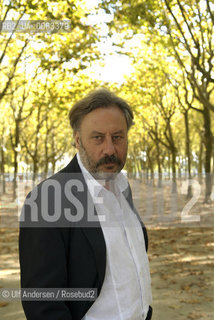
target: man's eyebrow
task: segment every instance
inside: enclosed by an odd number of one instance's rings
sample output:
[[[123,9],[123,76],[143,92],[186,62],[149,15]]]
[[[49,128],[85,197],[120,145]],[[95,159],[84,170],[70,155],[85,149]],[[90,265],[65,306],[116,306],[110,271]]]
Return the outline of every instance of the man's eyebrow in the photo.
[[[96,131],[92,131],[91,134],[92,135],[106,135],[104,133]],[[123,134],[124,132],[124,130],[120,130],[116,131],[112,133],[113,135],[118,134]]]
[[[124,130],[121,130],[117,131],[113,133],[114,135],[117,134],[123,134],[124,132]]]
[[[104,133],[96,131],[92,131],[91,134],[92,135],[104,135]]]

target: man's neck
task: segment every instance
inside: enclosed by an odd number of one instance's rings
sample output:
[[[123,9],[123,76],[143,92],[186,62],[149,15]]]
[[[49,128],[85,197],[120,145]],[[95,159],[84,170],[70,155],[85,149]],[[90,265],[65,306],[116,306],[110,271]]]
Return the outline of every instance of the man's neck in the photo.
[[[107,190],[110,190],[110,181],[108,180],[106,180],[104,186]]]

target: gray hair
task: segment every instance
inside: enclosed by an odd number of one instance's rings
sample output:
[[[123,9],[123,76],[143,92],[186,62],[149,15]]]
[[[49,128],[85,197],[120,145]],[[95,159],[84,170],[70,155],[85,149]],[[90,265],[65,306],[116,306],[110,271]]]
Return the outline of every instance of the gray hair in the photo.
[[[123,113],[125,117],[127,125],[128,131],[133,124],[133,113],[128,103],[124,100],[108,90],[104,88],[101,88],[90,92],[87,96],[80,100],[76,102],[70,111],[69,116],[70,124],[74,132],[78,130],[82,121],[83,117],[92,111],[98,108],[107,108],[113,106],[117,106]]]

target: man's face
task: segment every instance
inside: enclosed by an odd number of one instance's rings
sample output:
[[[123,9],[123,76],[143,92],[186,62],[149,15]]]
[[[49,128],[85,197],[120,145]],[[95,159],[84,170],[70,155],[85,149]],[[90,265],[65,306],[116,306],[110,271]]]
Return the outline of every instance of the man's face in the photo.
[[[107,179],[112,177],[116,173],[120,172],[124,165],[126,160],[128,145],[128,140],[127,136],[128,132],[125,117],[122,111],[117,106],[113,106],[106,108],[98,108],[87,114],[83,119],[81,123],[80,128],[75,134],[75,139],[76,145],[79,150],[81,160],[88,171],[96,177]]]

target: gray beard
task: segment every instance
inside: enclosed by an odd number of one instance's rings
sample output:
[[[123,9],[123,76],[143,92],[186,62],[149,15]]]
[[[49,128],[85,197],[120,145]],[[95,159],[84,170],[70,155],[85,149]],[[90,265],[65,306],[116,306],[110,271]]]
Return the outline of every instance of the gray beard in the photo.
[[[83,145],[81,140],[80,139],[80,143],[79,152],[80,158],[84,166],[89,172],[96,180],[102,180],[109,181],[114,179],[121,170],[122,168],[116,172],[110,173],[99,171],[100,170],[96,167],[96,163],[93,163],[93,162],[90,158],[86,150]]]

